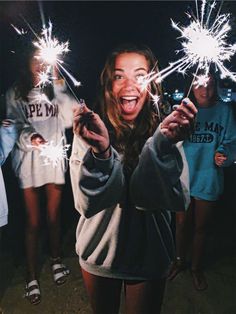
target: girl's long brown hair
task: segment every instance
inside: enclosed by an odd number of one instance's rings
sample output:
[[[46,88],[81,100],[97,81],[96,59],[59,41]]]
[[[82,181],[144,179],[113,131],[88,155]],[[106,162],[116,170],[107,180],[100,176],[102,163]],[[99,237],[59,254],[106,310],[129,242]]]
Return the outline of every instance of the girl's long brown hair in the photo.
[[[112,51],[106,62],[100,78],[100,94],[97,109],[107,126],[110,134],[111,143],[117,150],[117,151],[123,155],[124,169],[127,175],[130,175],[136,166],[138,162],[139,155],[147,139],[152,136],[160,121],[161,117],[158,116],[158,113],[149,97],[148,96],[143,107],[135,121],[132,127],[123,120],[121,115],[120,108],[112,92],[112,87],[115,63],[117,56],[123,53],[136,53],[144,56],[148,62],[149,67],[149,71],[158,71],[157,61],[149,48],[145,46],[139,46],[126,44]],[[153,95],[158,95],[162,98],[162,93],[161,86],[153,81],[150,84],[150,90]]]

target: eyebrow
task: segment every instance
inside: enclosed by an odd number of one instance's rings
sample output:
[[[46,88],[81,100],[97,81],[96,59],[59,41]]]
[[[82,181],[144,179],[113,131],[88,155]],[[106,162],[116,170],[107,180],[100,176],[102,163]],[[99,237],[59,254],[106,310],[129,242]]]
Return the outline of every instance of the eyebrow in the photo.
[[[141,70],[143,70],[147,72],[148,72],[148,70],[142,67],[135,69],[135,72],[137,72]],[[124,72],[124,69],[119,68],[115,68],[114,71],[119,71]]]

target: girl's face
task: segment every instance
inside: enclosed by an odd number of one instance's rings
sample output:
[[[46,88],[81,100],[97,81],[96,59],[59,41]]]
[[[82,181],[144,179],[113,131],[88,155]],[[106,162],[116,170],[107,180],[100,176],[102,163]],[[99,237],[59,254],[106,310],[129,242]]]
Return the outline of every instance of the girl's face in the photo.
[[[204,86],[194,87],[193,90],[194,95],[199,106],[204,106],[206,107],[211,105],[215,95],[215,81],[213,77],[209,75],[209,79],[206,86]]]
[[[126,122],[131,123],[135,120],[138,115],[143,107],[144,104],[147,97],[147,90],[141,91],[141,87],[138,81],[142,76],[146,75],[149,71],[149,67],[147,59],[143,55],[133,52],[127,53],[122,53],[116,57],[114,71],[113,75],[112,90],[113,94],[118,101],[118,106],[120,106],[121,112],[122,117]]]
[[[30,70],[32,74],[34,83],[38,78],[39,80],[39,73],[46,70],[46,66],[42,63],[43,62],[34,56],[37,56],[37,50],[31,59],[30,62]]]

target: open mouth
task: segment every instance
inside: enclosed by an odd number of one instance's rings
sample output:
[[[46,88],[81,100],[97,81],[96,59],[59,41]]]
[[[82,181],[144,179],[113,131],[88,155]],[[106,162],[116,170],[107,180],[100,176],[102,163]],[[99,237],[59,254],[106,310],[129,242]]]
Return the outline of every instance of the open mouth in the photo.
[[[135,96],[122,96],[124,97],[120,97],[120,103],[123,111],[128,113],[133,111],[136,106],[138,102],[139,98]]]

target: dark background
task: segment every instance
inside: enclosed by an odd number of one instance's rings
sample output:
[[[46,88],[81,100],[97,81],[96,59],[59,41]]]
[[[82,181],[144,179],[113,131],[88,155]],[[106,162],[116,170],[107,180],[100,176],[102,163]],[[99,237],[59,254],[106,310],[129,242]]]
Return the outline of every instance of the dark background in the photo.
[[[85,98],[88,103],[93,103],[96,91],[96,85],[107,55],[114,46],[126,42],[139,42],[147,45],[151,48],[158,59],[160,68],[166,67],[169,62],[179,58],[175,51],[181,48],[179,37],[180,33],[171,27],[171,19],[183,25],[188,25],[189,20],[185,12],[195,12],[195,1],[68,1],[42,1],[41,6],[46,23],[50,19],[54,26],[53,30],[56,37],[61,41],[69,40],[71,51],[66,55],[65,60],[67,67],[82,84],[82,87],[76,89],[77,95],[81,98]],[[0,92],[4,92],[14,81],[17,75],[18,66],[24,46],[36,38],[22,19],[22,15],[38,35],[41,31],[42,21],[38,1],[2,1],[0,5],[0,41],[1,62]],[[185,78],[175,73],[164,81],[164,87],[171,90],[183,87]],[[236,14],[236,3],[232,1],[225,1],[221,12],[232,12],[232,25]],[[27,35],[19,36],[12,27],[11,24],[28,31]],[[236,28],[230,33],[232,42],[236,40]],[[233,69],[235,62],[234,58],[229,66]]]
[[[180,42],[176,39],[180,34],[171,27],[171,18],[176,22],[187,25],[188,19],[185,12],[195,8],[195,1],[121,1],[117,2],[101,1],[43,1],[42,5],[46,22],[50,18],[54,26],[54,34],[62,41],[69,40],[71,52],[67,55],[65,61],[68,69],[84,86],[74,89],[79,98],[85,98],[88,104],[92,104],[95,98],[97,82],[107,55],[111,49],[119,43],[128,42],[140,42],[149,46],[158,58],[160,67],[166,67],[169,61],[177,60],[175,50],[180,48]],[[20,15],[22,15],[38,34],[41,30],[42,24],[38,2],[34,1],[1,1],[0,6],[0,93],[4,93],[16,79],[22,50],[29,40],[35,39]],[[212,258],[224,254],[231,254],[235,252],[235,233],[234,229],[235,223],[235,207],[236,201],[235,190],[236,173],[234,165],[226,170],[226,189],[214,216],[213,227],[214,232],[218,237],[210,251]],[[9,224],[4,228],[3,249],[12,250],[15,263],[19,261],[23,253],[24,209],[16,179],[13,175],[9,159],[3,168],[9,203]],[[62,223],[62,230],[64,235],[69,227],[74,229],[78,216],[74,209],[69,179],[68,176],[63,198]],[[173,73],[164,83],[165,88],[170,90],[183,87],[184,77]],[[236,15],[236,1],[225,1],[221,12],[232,12],[232,26]],[[19,36],[10,25],[11,23],[18,27],[29,31],[27,36]],[[236,42],[236,28],[233,28],[230,40]],[[231,63],[231,69],[235,69],[235,57]],[[217,249],[217,253],[213,253],[214,245]]]

